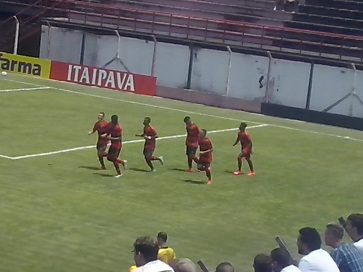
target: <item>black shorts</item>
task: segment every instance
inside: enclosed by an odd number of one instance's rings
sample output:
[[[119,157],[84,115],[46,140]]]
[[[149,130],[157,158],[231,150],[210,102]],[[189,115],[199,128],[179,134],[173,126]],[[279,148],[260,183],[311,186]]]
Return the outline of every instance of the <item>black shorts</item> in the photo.
[[[97,150],[100,151],[105,151],[107,147],[107,144],[97,144],[96,147]]]
[[[154,149],[148,149],[144,148],[143,153],[146,158],[148,158],[152,156],[154,151]]]
[[[197,168],[201,170],[205,170],[210,167],[210,163],[202,161],[199,161],[197,165]]]
[[[191,156],[195,155],[198,147],[186,146],[186,154],[187,156]]]
[[[117,148],[110,146],[110,147],[108,151],[108,156],[106,157],[111,158],[118,158],[119,154],[120,154],[121,148]]]

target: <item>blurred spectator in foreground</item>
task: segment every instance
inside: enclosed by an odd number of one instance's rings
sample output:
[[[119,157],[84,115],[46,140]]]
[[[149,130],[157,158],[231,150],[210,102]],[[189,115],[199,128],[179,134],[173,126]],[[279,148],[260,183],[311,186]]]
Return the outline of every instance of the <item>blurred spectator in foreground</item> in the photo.
[[[338,266],[339,270],[342,272],[359,272],[363,271],[363,256],[358,249],[354,245],[345,243],[343,241],[344,231],[343,227],[339,224],[335,223],[331,223],[326,226],[325,235],[325,244],[335,249],[331,252],[331,256]]]
[[[221,263],[216,267],[216,271],[214,272],[234,272],[234,269],[231,263],[227,262],[223,262]]]
[[[291,257],[289,253],[285,250],[281,248],[276,248],[271,251],[272,267],[273,271],[276,272],[300,272],[302,271],[291,263]]]
[[[166,244],[167,238],[167,233],[163,232],[159,232],[157,236],[157,241],[159,246],[158,255],[158,259],[166,263],[169,263],[170,260],[176,259],[176,256],[173,249]]]
[[[360,251],[363,255],[363,214],[359,213],[353,213],[348,216],[346,224],[346,230],[348,234],[354,242],[354,244]]]
[[[255,272],[272,272],[272,263],[271,258],[269,255],[263,254],[259,254],[255,256],[253,265],[254,269]]]
[[[298,254],[306,255],[299,261],[299,269],[303,272],[340,272],[336,264],[330,255],[325,250],[321,249],[321,238],[318,232],[315,228],[306,227],[299,230],[299,235],[297,240]]]
[[[167,264],[157,259],[158,252],[159,246],[156,240],[146,236],[144,236],[136,239],[133,245],[134,247],[134,257],[135,263],[138,268],[134,269],[133,272],[174,272],[173,268]]]
[[[187,258],[181,258],[173,265],[171,266],[173,267],[175,272],[197,272],[197,269],[195,264],[194,263],[194,262]],[[175,260],[171,261],[174,262]]]

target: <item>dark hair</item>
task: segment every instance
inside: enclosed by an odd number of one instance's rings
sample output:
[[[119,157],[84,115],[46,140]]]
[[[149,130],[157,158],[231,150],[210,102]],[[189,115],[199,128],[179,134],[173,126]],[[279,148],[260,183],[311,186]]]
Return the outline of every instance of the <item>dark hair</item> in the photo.
[[[271,251],[271,257],[272,261],[274,261],[279,265],[283,267],[290,265],[290,262],[291,258],[289,253],[287,250],[280,248],[276,248]]]
[[[318,232],[315,228],[310,227],[306,227],[299,230],[300,236],[300,241],[307,246],[307,248],[311,251],[316,250],[321,248],[321,238]]]
[[[363,235],[363,214],[357,213],[353,213],[349,215],[347,219],[348,220],[352,223],[350,224],[357,229],[357,233],[360,235]]]
[[[205,136],[206,134],[207,136],[207,130],[205,129],[201,129],[201,130]]]
[[[167,240],[167,233],[163,232],[159,232],[157,235],[157,238],[159,238],[163,240],[165,243]]]
[[[343,239],[344,233],[344,229],[340,224],[334,223],[330,223],[326,225],[326,229],[336,238],[339,239]]]
[[[270,272],[272,271],[272,267],[271,258],[269,255],[263,254],[259,254],[255,256],[253,266],[256,272]]]
[[[134,250],[135,254],[141,254],[147,263],[148,262],[156,260],[157,260],[157,258],[159,247],[158,243],[153,239],[147,236],[145,236],[137,238],[133,245],[134,245]]]
[[[101,115],[102,113],[103,117],[105,117],[105,113],[104,112],[100,112]]]
[[[144,120],[146,120],[150,123],[151,122],[151,118],[149,117],[145,117]]]
[[[216,268],[216,272],[234,272],[234,269],[231,263],[227,262],[223,262],[219,264]]]
[[[184,122],[188,121],[192,118],[190,116],[186,116],[184,119]]]
[[[111,118],[111,122],[116,125],[118,122],[118,116],[116,115],[112,115]]]
[[[245,122],[241,122],[240,126],[244,127],[245,129],[247,126],[247,124]]]

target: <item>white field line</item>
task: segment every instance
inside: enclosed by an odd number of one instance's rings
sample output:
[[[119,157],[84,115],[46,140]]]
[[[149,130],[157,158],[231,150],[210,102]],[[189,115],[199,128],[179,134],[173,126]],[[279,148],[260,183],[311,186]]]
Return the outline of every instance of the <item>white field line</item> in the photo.
[[[0,92],[12,92],[25,91],[40,90],[46,89],[50,89],[51,87],[44,86],[42,87],[27,88],[11,89],[6,89],[0,90]]]
[[[180,112],[184,112],[190,114],[198,115],[227,120],[236,121],[241,121],[241,119],[232,118],[203,113],[184,110],[167,107],[138,102],[121,99],[113,98],[92,94],[84,93],[76,91],[66,89],[49,87],[48,88],[76,94],[94,97],[110,100],[117,101],[145,106],[163,109]],[[363,139],[352,138],[352,137],[341,135],[328,133],[320,132],[309,130],[294,128],[286,126],[277,125],[269,123],[266,123],[267,125],[275,127],[307,133],[320,135],[332,137],[361,142],[363,142]],[[14,80],[8,79],[4,80],[35,86],[43,86],[42,85]],[[259,122],[244,120],[244,121],[253,123],[258,124],[264,124]],[[287,120],[295,121],[304,123],[308,123],[308,122],[296,120],[286,119]]]
[[[8,156],[0,155],[0,157],[13,160],[16,160],[28,158],[45,156],[75,151],[93,148],[95,148],[95,145],[90,145],[88,146],[78,147],[66,149],[55,151],[43,153],[33,154],[20,156],[12,157]],[[157,138],[158,141],[162,140],[186,137],[186,134],[179,134],[181,135],[176,135],[161,137]],[[208,134],[217,133],[223,132],[234,131],[238,130],[238,128],[233,128],[229,129],[225,129],[219,130],[209,131]],[[132,140],[123,142],[123,146],[125,144],[137,143],[140,142],[144,142],[144,139],[139,139],[137,140]],[[256,128],[268,126],[267,124],[260,124],[262,125],[250,126],[249,125],[249,129],[254,128]]]

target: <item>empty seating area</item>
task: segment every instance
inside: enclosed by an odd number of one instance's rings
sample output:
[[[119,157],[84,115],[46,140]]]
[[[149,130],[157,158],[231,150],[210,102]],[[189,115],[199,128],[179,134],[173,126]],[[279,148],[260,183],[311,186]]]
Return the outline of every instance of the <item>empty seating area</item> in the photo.
[[[203,42],[220,45],[267,50],[289,54],[311,56],[330,59],[363,62],[363,28],[362,24],[363,12],[363,1],[357,0],[300,0],[298,10],[294,13],[273,10],[276,0],[230,0],[226,1],[216,0],[106,0],[70,1],[52,0],[40,1],[33,0],[33,2],[43,2],[49,6],[56,2],[62,4],[52,10],[57,14],[61,11],[68,13],[66,17],[47,18],[48,23],[92,28],[123,31],[169,38]]]

